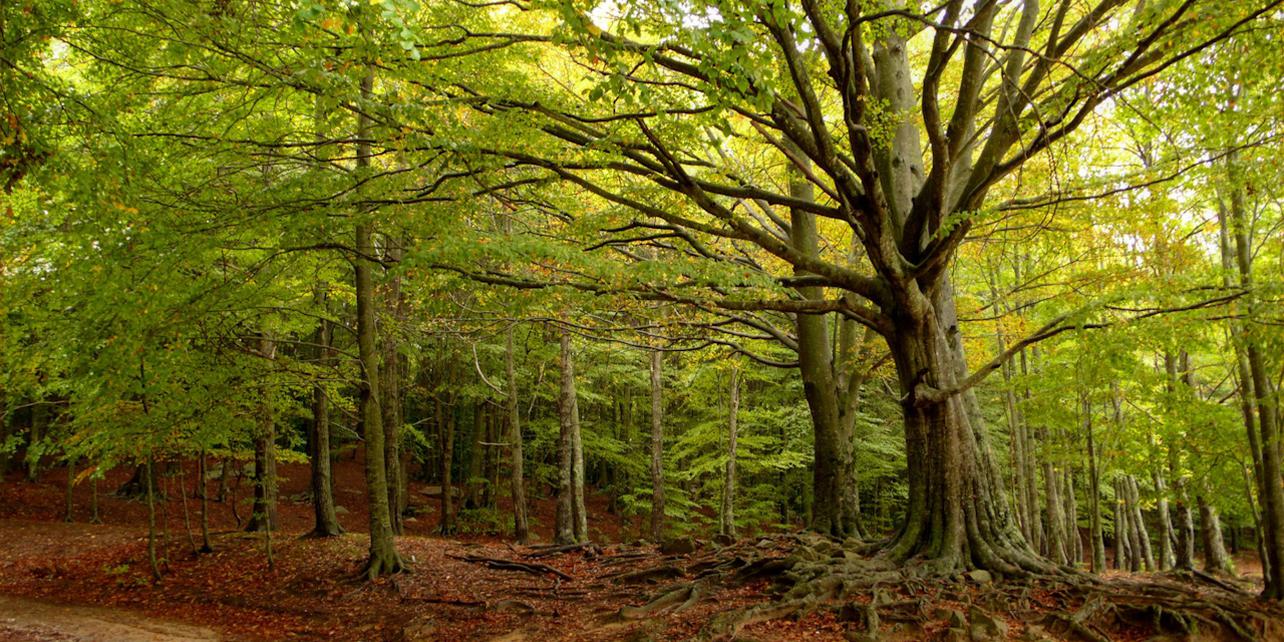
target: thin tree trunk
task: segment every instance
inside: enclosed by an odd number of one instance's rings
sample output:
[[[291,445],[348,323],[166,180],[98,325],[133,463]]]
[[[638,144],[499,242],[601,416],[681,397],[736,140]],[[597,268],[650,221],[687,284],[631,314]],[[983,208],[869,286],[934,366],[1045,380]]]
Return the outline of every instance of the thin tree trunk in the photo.
[[[314,384],[312,399],[312,420],[309,425],[310,431],[309,445],[310,449],[310,482],[315,525],[310,535],[320,537],[338,536],[344,532],[338,520],[333,493],[331,457],[329,400],[325,390],[318,384]],[[316,356],[319,363],[324,366],[332,364],[332,329],[329,320],[322,319],[315,334]],[[325,293],[326,285],[318,285],[315,299],[324,306],[326,298]]]
[[[560,357],[561,387],[559,399],[560,432],[559,437],[559,464],[555,540],[559,544],[577,543],[574,489],[574,432],[578,429],[577,405],[574,375],[574,366],[569,331],[562,330],[560,338]]]
[[[1175,568],[1186,570],[1194,570],[1194,531],[1192,515],[1188,497],[1186,478],[1181,478],[1176,481],[1177,498],[1175,504],[1177,518],[1175,527],[1177,532],[1177,542],[1174,561]]]
[[[359,417],[365,452],[364,470],[369,508],[369,552],[365,575],[371,579],[401,571],[405,567],[395,548],[390,513],[382,415],[380,408],[380,369],[375,316],[376,301],[370,257],[374,256],[371,223],[359,219],[355,227],[354,283],[357,312],[357,337],[359,360]],[[357,167],[363,171],[369,169],[371,126],[369,118],[363,110],[358,116],[358,132]],[[362,101],[369,98],[373,83],[373,71],[368,71],[361,80],[360,90]]]
[[[1091,571],[1100,574],[1106,570],[1105,549],[1102,516],[1100,502],[1101,491],[1092,417],[1092,405],[1086,394],[1081,396],[1084,427],[1087,440],[1087,451],[1089,467],[1089,480],[1090,496],[1089,500],[1090,518],[1090,536],[1092,547],[1092,558]]]
[[[213,552],[210,535],[208,516],[207,467],[207,456],[203,448],[199,454],[198,465],[198,484],[200,503],[200,523],[202,538],[202,544],[197,553],[208,553]]]
[[[404,484],[404,473],[401,468],[402,414],[401,390],[402,386],[402,366],[396,338],[396,326],[403,322],[404,303],[402,299],[400,275],[392,270],[384,286],[383,296],[385,312],[383,324],[377,324],[383,356],[380,372],[382,379],[380,383],[380,404],[384,434],[384,449],[390,524],[393,534],[401,534],[403,530],[402,516],[406,499],[403,492]],[[385,254],[389,263],[395,266],[400,263],[403,252],[400,240],[393,233],[384,235],[386,246]]]
[[[813,499],[809,525],[812,530],[841,538],[857,535],[851,436],[845,432],[842,420],[845,411],[840,405],[827,314],[799,314],[795,316],[799,367],[814,430]],[[820,248],[816,215],[801,208],[790,208],[790,243],[799,253],[813,257],[819,256]],[[806,201],[814,201],[814,186],[790,163],[789,190],[792,197]],[[807,286],[796,288],[804,299],[817,300],[825,297],[824,288]],[[803,272],[796,270],[797,276],[806,276]]]
[[[736,536],[734,509],[736,489],[736,459],[737,453],[738,419],[740,400],[740,392],[739,369],[733,365],[730,372],[727,452],[720,518],[720,534],[733,538]]]
[[[665,516],[665,494],[663,470],[663,423],[662,352],[654,349],[649,352],[649,364],[651,399],[650,466],[651,484],[652,488],[650,534],[652,539],[657,541],[663,536]]]
[[[1138,485],[1134,476],[1128,474],[1125,478],[1125,488],[1128,498],[1128,506],[1131,513],[1130,521],[1132,530],[1134,536],[1133,540],[1140,543],[1140,557],[1146,571],[1156,570],[1148,532],[1144,522],[1140,508],[1140,502]]]
[[[1252,328],[1241,322],[1231,322],[1247,364],[1247,368],[1240,362],[1242,402],[1246,409],[1246,417],[1255,417],[1260,436],[1259,448],[1260,468],[1257,475],[1261,498],[1266,557],[1263,561],[1265,586],[1263,596],[1271,599],[1284,600],[1284,486],[1280,483],[1282,469],[1277,409],[1274,391],[1267,370],[1260,343]],[[1219,207],[1223,261],[1223,267],[1230,268],[1231,237],[1234,243],[1233,262],[1239,274],[1239,285],[1247,292],[1245,313],[1248,319],[1255,319],[1259,314],[1252,271],[1253,249],[1250,242],[1247,206],[1236,166],[1237,156],[1232,151],[1226,159],[1230,189],[1229,207]]]
[[[1065,503],[1067,562],[1073,565],[1080,564],[1083,560],[1083,543],[1078,526],[1078,510],[1075,486],[1075,478],[1073,468],[1067,467],[1063,476],[1065,487],[1063,497]]]
[[[74,504],[73,501],[73,492],[75,481],[75,459],[68,455],[67,464],[67,473],[65,491],[65,505],[64,522],[69,523],[73,521]]]
[[[439,527],[439,532],[443,535],[453,535],[455,531],[453,498],[453,464],[456,418],[453,407],[449,413],[445,412],[442,400],[435,400],[435,407],[436,419],[442,431],[441,468],[441,497]]]
[[[516,374],[514,361],[513,328],[510,324],[505,336],[506,407],[508,424],[508,438],[510,450],[510,470],[511,490],[514,520],[514,537],[518,543],[526,543],[529,538],[524,471],[524,450],[517,393]]]
[[[250,531],[268,531],[279,527],[276,502],[277,498],[277,490],[275,444],[275,418],[268,388],[264,386],[261,390],[259,425],[255,437],[255,467],[253,513],[245,530]],[[276,343],[264,332],[260,336],[258,349],[260,356],[269,361],[275,358]]]
[[[156,541],[156,522],[152,459],[149,457],[146,462],[145,491],[148,513],[148,540],[147,545],[148,559],[153,579],[159,581],[161,578],[161,574],[158,559]]]

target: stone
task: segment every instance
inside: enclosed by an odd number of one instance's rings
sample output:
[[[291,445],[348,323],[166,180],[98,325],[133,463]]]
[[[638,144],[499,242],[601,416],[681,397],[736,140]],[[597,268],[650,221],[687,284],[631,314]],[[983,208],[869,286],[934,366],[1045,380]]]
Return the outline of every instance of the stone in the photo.
[[[348,514],[350,511],[344,507],[340,505],[336,505],[334,509],[336,514],[340,515],[344,514]]]
[[[993,581],[993,577],[990,572],[982,569],[976,569],[967,573],[967,576],[974,582],[978,584],[988,584]]]
[[[968,619],[969,623],[968,630],[971,642],[983,642],[993,640],[1007,640],[1009,628],[1005,621],[974,606],[969,609]]]
[[[689,537],[683,537],[665,540],[660,544],[660,552],[667,555],[688,555],[694,552],[697,548],[695,540]]]

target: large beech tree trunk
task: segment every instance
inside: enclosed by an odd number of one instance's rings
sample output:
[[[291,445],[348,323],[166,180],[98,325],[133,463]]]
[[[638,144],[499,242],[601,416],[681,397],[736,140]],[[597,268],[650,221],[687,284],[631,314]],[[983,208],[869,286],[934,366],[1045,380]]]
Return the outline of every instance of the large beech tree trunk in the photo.
[[[357,256],[353,259],[355,292],[357,312],[357,335],[359,366],[359,421],[364,444],[364,470],[369,508],[369,552],[364,574],[371,579],[403,570],[404,564],[395,548],[389,503],[383,419],[380,407],[380,362],[375,315],[376,301],[371,257],[375,256],[371,223],[359,219],[355,227],[355,245]],[[370,166],[370,121],[363,111],[358,117],[358,140],[357,165],[362,171]],[[373,72],[368,72],[362,79],[360,89],[363,100],[369,97],[373,83]]]
[[[915,290],[903,294],[907,305],[902,307],[887,338],[903,393],[902,407],[905,423],[907,466],[910,471],[905,524],[887,552],[892,559],[920,558],[942,572],[978,567],[1005,573],[1042,572],[1052,568],[1029,547],[1011,516],[997,477],[982,426],[972,424],[963,395],[954,394],[938,399],[920,399],[915,392],[924,384],[940,391],[955,388],[965,370],[960,354],[947,333],[955,331],[957,322],[950,288],[947,282],[931,297]]]

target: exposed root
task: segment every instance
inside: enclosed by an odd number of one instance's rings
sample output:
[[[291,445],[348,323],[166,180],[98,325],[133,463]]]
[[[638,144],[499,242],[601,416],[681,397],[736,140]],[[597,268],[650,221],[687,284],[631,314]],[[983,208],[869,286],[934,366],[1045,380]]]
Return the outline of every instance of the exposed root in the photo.
[[[1049,634],[1095,641],[1111,639],[1111,631],[1148,629],[1157,634],[1211,634],[1232,639],[1261,640],[1277,632],[1271,624],[1284,618],[1284,607],[1255,601],[1241,586],[1215,578],[1171,576],[1107,580],[1068,568],[1032,562],[1011,575],[982,571],[963,571],[962,567],[925,560],[897,565],[882,557],[863,557],[846,544],[811,536],[785,536],[757,543],[738,542],[681,564],[672,562],[639,570],[602,576],[604,580],[622,581],[685,577],[688,581],[667,585],[640,605],[619,609],[618,619],[637,620],[688,609],[719,588],[769,581],[774,601],[721,613],[705,624],[698,637],[705,640],[733,640],[746,626],[773,619],[802,618],[815,611],[831,611],[873,640],[886,621],[929,630],[1010,626],[989,613],[1004,613],[1022,622],[1041,623]]]
[[[552,574],[563,580],[572,581],[573,577],[557,569],[541,563],[528,563],[511,560],[473,555],[447,555],[449,557],[463,561],[480,564],[489,568],[500,570],[507,570],[524,572],[539,576],[547,574]]]

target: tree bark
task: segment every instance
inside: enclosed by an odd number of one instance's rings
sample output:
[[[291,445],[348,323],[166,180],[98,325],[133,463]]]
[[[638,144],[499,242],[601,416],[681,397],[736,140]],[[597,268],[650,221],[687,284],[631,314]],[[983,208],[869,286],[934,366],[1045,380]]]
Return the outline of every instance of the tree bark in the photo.
[[[1242,402],[1246,411],[1246,418],[1253,418],[1259,431],[1260,439],[1258,443],[1260,470],[1256,471],[1261,499],[1265,551],[1263,596],[1269,599],[1284,600],[1284,485],[1280,484],[1282,469],[1276,398],[1266,365],[1261,344],[1253,329],[1242,322],[1232,322],[1232,329],[1237,338],[1236,342],[1247,362],[1247,368],[1240,362]],[[1223,265],[1229,269],[1232,257],[1239,276],[1239,285],[1246,291],[1245,314],[1249,320],[1260,316],[1252,269],[1253,251],[1249,234],[1250,227],[1243,187],[1239,184],[1235,153],[1230,153],[1226,161],[1230,187],[1229,203],[1219,207]],[[1250,448],[1254,440],[1250,436]]]
[[[649,366],[651,401],[650,460],[650,471],[652,491],[651,504],[650,537],[657,541],[663,536],[665,517],[665,495],[663,465],[663,415],[662,352],[653,348],[649,353]]]
[[[1216,508],[1207,502],[1203,494],[1198,494],[1197,499],[1200,513],[1201,533],[1201,540],[1204,556],[1204,571],[1211,573],[1221,573],[1234,576],[1234,567],[1224,545],[1219,517]]]
[[[1090,498],[1089,498],[1092,559],[1091,570],[1099,574],[1106,570],[1103,524],[1100,502],[1101,491],[1092,417],[1092,404],[1086,395],[1081,395],[1084,426],[1087,438],[1087,450],[1089,469]]]
[[[439,532],[443,535],[453,535],[455,531],[453,498],[453,468],[454,446],[457,418],[455,408],[444,409],[442,400],[438,399],[434,403],[435,417],[442,435],[442,442],[440,458],[441,476],[440,474],[441,496],[439,523]]]
[[[734,510],[736,487],[736,459],[737,453],[738,419],[740,400],[740,384],[738,367],[733,366],[730,371],[728,423],[727,458],[725,468],[724,483],[722,497],[722,505],[720,515],[720,534],[734,538],[736,534]]]
[[[510,324],[505,334],[506,409],[508,424],[508,439],[510,446],[510,475],[514,522],[514,537],[518,543],[526,543],[529,538],[524,471],[523,439],[521,430],[514,360],[513,328]]]
[[[1144,522],[1140,508],[1139,490],[1135,476],[1127,475],[1124,479],[1128,502],[1128,508],[1130,512],[1130,524],[1132,535],[1132,541],[1139,543],[1140,560],[1146,571],[1155,570],[1155,564],[1148,531]]]
[[[848,412],[840,402],[827,314],[795,314],[799,368],[813,425],[814,438],[813,477],[813,498],[810,527],[814,531],[842,538],[857,536],[851,436],[844,428],[843,416]],[[818,257],[820,249],[816,215],[800,208],[790,208],[790,242],[797,251],[807,256]],[[814,189],[801,172],[791,166],[789,188],[791,197],[810,202],[814,200]],[[804,299],[821,300],[825,297],[823,288],[810,286],[796,288]],[[805,276],[806,272],[795,270],[797,276]]]
[[[269,390],[264,386],[260,392],[261,396],[259,423],[254,440],[255,456],[253,506],[252,515],[244,530],[251,532],[276,530],[280,528],[277,512],[277,484],[275,446],[275,418]],[[258,352],[261,357],[269,361],[275,359],[276,343],[265,333],[261,333],[259,340]]]
[[[559,412],[560,420],[558,498],[556,517],[555,542],[559,544],[579,543],[583,541],[580,521],[583,516],[583,494],[576,492],[577,477],[576,444],[578,440],[579,424],[577,395],[575,387],[574,364],[569,331],[562,330],[560,338],[560,355],[561,389],[559,400]]]
[[[309,425],[310,471],[310,482],[314,515],[314,527],[310,534],[320,537],[336,536],[344,532],[338,520],[333,494],[331,458],[329,401],[326,393],[320,384],[314,384],[312,399],[312,419]],[[314,340],[317,360],[322,367],[329,366],[332,361],[332,329],[329,320],[322,319],[316,331]],[[326,285],[322,284],[317,287],[316,299],[324,306]]]
[[[402,516],[407,504],[405,493],[405,476],[401,466],[401,450],[403,417],[401,391],[402,387],[402,366],[396,333],[404,320],[404,303],[401,291],[401,281],[398,273],[389,271],[383,294],[384,311],[383,322],[377,325],[383,356],[380,372],[382,379],[380,383],[381,400],[380,405],[384,435],[384,450],[390,525],[395,535],[403,532]],[[403,253],[402,243],[394,232],[383,236],[386,246],[385,255],[389,263],[395,266],[400,263]]]
[[[1193,570],[1195,553],[1194,546],[1194,529],[1191,509],[1189,504],[1186,478],[1176,480],[1177,497],[1175,504],[1177,519],[1176,525],[1177,539],[1174,562],[1175,568],[1186,570]]]
[[[404,570],[404,564],[395,548],[388,498],[388,483],[384,443],[385,435],[380,404],[380,369],[375,312],[377,304],[374,289],[371,258],[375,255],[371,223],[359,219],[355,227],[355,246],[357,254],[353,261],[357,318],[357,337],[359,362],[359,412],[361,433],[365,442],[364,470],[369,508],[369,551],[364,574],[370,579]],[[358,115],[358,132],[357,167],[364,172],[370,165],[370,144],[371,124],[368,116],[363,112]],[[361,79],[360,91],[362,100],[369,99],[373,83],[373,70]]]

